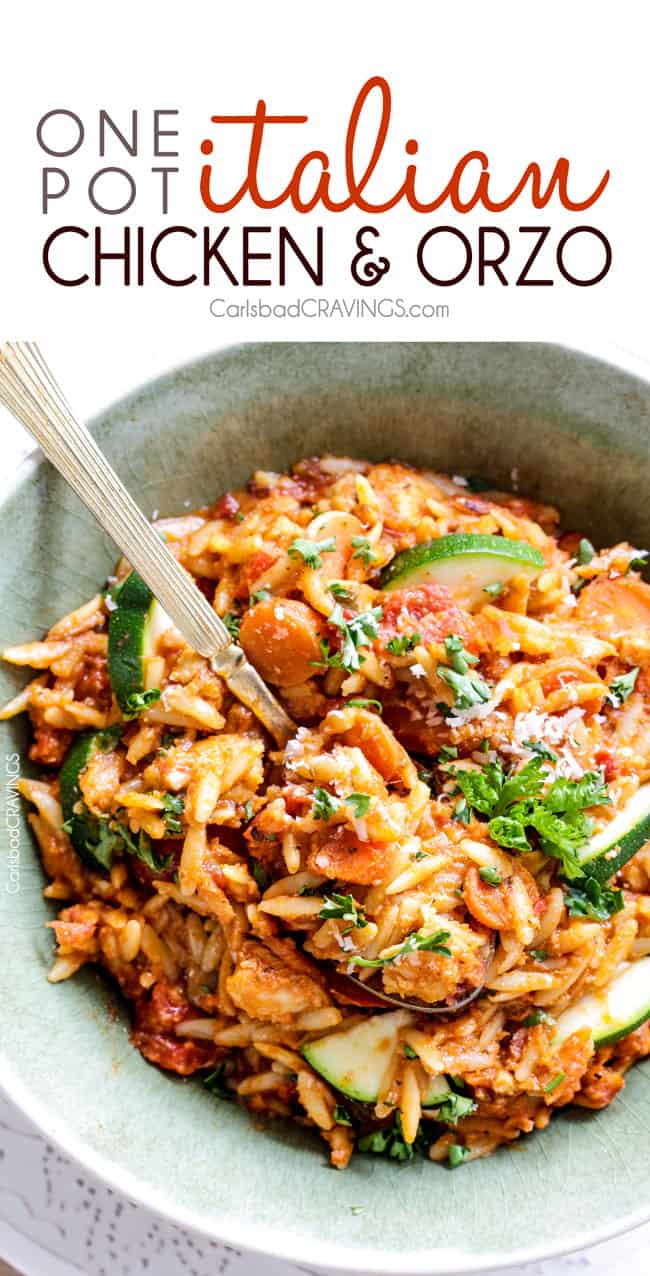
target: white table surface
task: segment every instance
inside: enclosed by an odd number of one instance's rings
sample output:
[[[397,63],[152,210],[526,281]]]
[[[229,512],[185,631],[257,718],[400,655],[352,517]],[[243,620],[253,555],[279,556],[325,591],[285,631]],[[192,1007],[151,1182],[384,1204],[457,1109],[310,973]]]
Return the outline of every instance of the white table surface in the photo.
[[[48,1143],[13,1104],[0,1097],[0,1255],[26,1276],[170,1276],[286,1276],[311,1270],[243,1253],[205,1240],[185,1230],[166,1223],[112,1191]],[[566,1257],[510,1269],[514,1276],[571,1276],[580,1272],[592,1276],[648,1276],[650,1245],[650,1223],[622,1237]],[[1,420],[4,463],[16,464],[30,449],[22,430],[3,414]],[[92,409],[102,406],[95,399]]]

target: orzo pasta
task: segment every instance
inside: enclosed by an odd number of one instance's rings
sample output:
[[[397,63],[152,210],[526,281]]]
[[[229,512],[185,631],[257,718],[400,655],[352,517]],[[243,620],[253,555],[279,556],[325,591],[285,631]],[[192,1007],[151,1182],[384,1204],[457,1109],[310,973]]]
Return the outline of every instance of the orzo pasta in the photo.
[[[561,533],[554,508],[404,465],[327,457],[299,462],[288,475],[258,471],[243,491],[226,493],[212,508],[158,522],[161,532],[299,726],[282,751],[174,627],[123,560],[104,591],[56,623],[44,638],[5,650],[5,660],[39,671],[0,716],[29,712],[36,777],[19,781],[48,882],[44,894],[59,907],[51,981],[65,980],[88,962],[103,966],[133,1005],[132,1041],[148,1061],[187,1077],[195,1073],[221,1098],[235,1099],[257,1115],[290,1116],[319,1130],[337,1167],[345,1167],[354,1148],[406,1160],[417,1150],[456,1166],[547,1123],[558,1106],[606,1107],[622,1087],[627,1066],[650,1051],[650,591],[641,578],[644,553],[625,543],[597,550],[579,533]]]

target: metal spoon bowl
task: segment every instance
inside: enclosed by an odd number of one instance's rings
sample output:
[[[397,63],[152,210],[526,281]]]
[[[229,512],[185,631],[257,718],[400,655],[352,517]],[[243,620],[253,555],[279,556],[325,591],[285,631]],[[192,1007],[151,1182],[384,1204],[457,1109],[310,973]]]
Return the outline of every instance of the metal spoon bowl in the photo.
[[[482,993],[485,987],[485,979],[479,984],[466,992],[462,992],[454,1000],[435,1003],[429,1003],[416,999],[408,999],[392,996],[373,986],[372,979],[376,979],[381,972],[377,971],[370,979],[365,981],[352,974],[346,974],[341,977],[358,988],[371,995],[373,999],[397,1008],[410,1009],[420,1014],[433,1015],[453,1015],[464,1009]],[[492,939],[486,944],[485,955],[485,972],[487,972],[495,952],[496,941]]]

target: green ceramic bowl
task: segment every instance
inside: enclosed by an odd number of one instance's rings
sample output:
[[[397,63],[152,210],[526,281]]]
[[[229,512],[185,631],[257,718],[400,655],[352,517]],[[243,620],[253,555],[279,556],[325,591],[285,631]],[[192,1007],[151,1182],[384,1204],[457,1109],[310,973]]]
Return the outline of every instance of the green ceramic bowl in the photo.
[[[577,1248],[634,1225],[650,1216],[650,1062],[632,1069],[624,1094],[605,1113],[569,1112],[555,1119],[549,1130],[454,1171],[423,1161],[404,1167],[360,1156],[343,1175],[328,1168],[320,1140],[283,1123],[260,1133],[241,1109],[212,1099],[200,1086],[162,1075],[129,1046],[126,1017],[112,989],[91,970],[55,988],[45,981],[52,944],[40,867],[22,814],[18,833],[9,782],[27,739],[22,721],[2,726],[3,784],[0,997],[0,1076],[7,1092],[55,1142],[126,1194],[186,1225],[228,1242],[303,1263],[375,1272],[416,1273],[473,1272]],[[581,528],[598,543],[624,536],[641,546],[650,540],[648,431],[650,423],[650,386],[628,372],[559,347],[513,344],[268,344],[232,349],[171,373],[113,406],[93,423],[98,442],[147,513],[170,514],[207,501],[257,468],[280,469],[302,456],[330,450],[375,458],[395,457],[457,473],[482,474],[507,486],[516,470],[520,490],[560,504],[566,528]],[[3,646],[39,634],[66,610],[91,595],[110,569],[116,550],[50,467],[30,458],[17,473],[3,479],[0,495],[0,640]],[[21,679],[2,668],[2,696],[13,693]]]

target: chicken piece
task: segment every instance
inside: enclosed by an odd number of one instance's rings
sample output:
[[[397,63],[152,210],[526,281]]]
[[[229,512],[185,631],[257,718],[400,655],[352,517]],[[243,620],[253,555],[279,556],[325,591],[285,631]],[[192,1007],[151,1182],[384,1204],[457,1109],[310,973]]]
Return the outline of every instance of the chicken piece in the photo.
[[[430,1004],[452,998],[481,984],[485,978],[486,966],[486,946],[485,935],[457,922],[444,918],[444,929],[450,932],[450,937],[444,944],[452,950],[451,958],[435,951],[422,950],[413,952],[384,967],[382,973],[384,992],[408,999],[415,998]]]
[[[227,990],[235,1005],[252,1018],[279,1024],[287,1024],[304,1011],[321,1008],[331,1004],[328,995],[312,977],[291,970],[262,944],[254,941],[246,941],[242,946],[234,972],[227,978]]]
[[[106,751],[99,749],[92,753],[86,766],[78,779],[84,801],[91,812],[98,815],[103,815],[111,809],[114,796],[120,785],[125,763],[124,754],[114,750]]]

